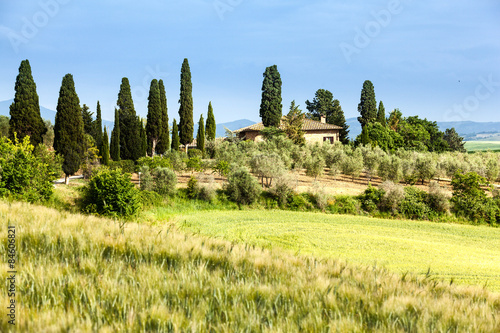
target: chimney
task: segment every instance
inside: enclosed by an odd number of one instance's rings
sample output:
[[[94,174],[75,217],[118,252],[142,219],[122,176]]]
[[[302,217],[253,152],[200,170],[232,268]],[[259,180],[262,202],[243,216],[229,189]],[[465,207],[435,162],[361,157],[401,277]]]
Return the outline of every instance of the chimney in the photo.
[[[326,116],[322,114],[320,116],[320,122],[322,123],[326,123]]]

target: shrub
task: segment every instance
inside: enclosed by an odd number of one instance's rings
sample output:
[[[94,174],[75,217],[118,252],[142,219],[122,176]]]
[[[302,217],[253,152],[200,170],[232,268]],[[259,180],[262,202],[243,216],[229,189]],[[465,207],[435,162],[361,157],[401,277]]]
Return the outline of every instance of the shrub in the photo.
[[[400,202],[399,206],[399,210],[405,218],[414,219],[429,219],[431,212],[431,210],[427,203],[428,203],[428,194],[424,191],[412,186],[404,188],[404,199]]]
[[[200,157],[195,156],[190,158],[186,161],[186,169],[192,172],[200,172],[204,170],[204,165]]]
[[[154,191],[162,195],[171,195],[175,194],[176,190],[177,181],[177,177],[174,171],[168,168],[157,167],[153,172],[154,180],[154,185],[153,187]]]
[[[313,199],[315,204],[317,208],[322,210],[326,208],[328,201],[328,195],[326,192],[324,187],[319,184],[321,183],[315,182],[314,182],[312,187],[311,188],[312,199]]]
[[[288,205],[289,209],[296,211],[308,211],[313,209],[313,205],[312,204],[308,199],[308,198],[307,194],[301,193],[303,194],[292,194],[292,196],[288,198]]]
[[[198,157],[200,159],[204,158],[203,157],[203,152],[200,150],[196,148],[192,148],[194,149],[189,149],[187,153],[188,158]]]
[[[160,206],[161,205],[163,200],[162,196],[157,193],[153,191],[144,190],[139,192],[139,198],[143,208],[147,208]]]
[[[450,208],[450,196],[436,181],[432,181],[429,186],[429,204],[430,208],[438,213],[447,213]]]
[[[239,204],[250,204],[256,201],[259,196],[261,191],[258,183],[257,182],[246,169],[234,170],[236,171],[231,172],[228,178],[228,182],[225,186],[225,189],[230,199],[235,202]]]
[[[188,198],[193,199],[197,198],[198,194],[198,187],[197,183],[198,183],[197,179],[193,176],[191,176],[187,184],[187,188],[186,193],[188,197]]]
[[[214,200],[215,199],[217,195],[216,190],[214,179],[212,175],[208,175],[210,176],[205,176],[201,177],[199,182],[198,183],[198,199],[210,202]]]
[[[187,156],[185,152],[181,152],[172,150],[165,154],[164,153],[164,158],[170,161],[171,167],[173,170],[178,171],[184,170],[186,168],[185,157]]]
[[[358,215],[360,211],[360,202],[351,196],[343,195],[345,196],[337,196],[333,204],[329,206],[329,210],[333,213],[340,214],[345,214]]]
[[[30,144],[29,137],[25,137],[23,142],[14,144],[8,139],[3,136],[0,140],[0,195],[4,196],[6,195],[18,200],[22,200],[30,202],[44,201],[49,199],[53,192],[53,186],[52,181],[56,179],[61,173],[61,158],[50,152],[43,146],[37,147],[37,154],[33,153],[33,145]]]
[[[465,217],[474,222],[484,221],[492,223],[498,220],[498,206],[493,204],[493,199],[488,198],[482,186],[490,186],[486,179],[474,172],[470,172],[465,174],[456,173],[453,178],[451,184],[453,188],[453,192],[451,200],[453,204],[453,209],[457,215]]]
[[[130,174],[124,173],[119,168],[114,170],[101,169],[92,177],[87,185],[83,189],[83,209],[85,212],[103,215],[112,216],[129,217],[137,213],[140,206],[140,201],[137,189],[134,186],[131,181]]]
[[[405,196],[404,188],[399,184],[395,184],[391,181],[385,181],[380,185],[380,189],[383,190],[384,194],[381,200],[379,205],[379,209],[383,211],[390,211],[393,213],[397,212],[400,204],[403,200]]]
[[[88,148],[86,152],[85,153],[83,162],[81,166],[82,172],[84,179],[89,179],[91,178],[93,173],[96,172],[100,165],[99,158],[100,160],[99,151],[95,146],[91,146],[93,147]]]
[[[218,160],[216,164],[212,169],[212,173],[217,173],[222,177],[227,177],[230,171],[230,163],[224,160]]]
[[[373,212],[377,210],[382,198],[385,193],[382,189],[378,189],[370,185],[369,185],[367,189],[365,190],[363,194],[359,195],[357,198],[360,203],[361,208],[365,211],[369,212]]]
[[[110,161],[109,164],[109,168],[112,170],[120,169],[125,173],[130,173],[130,174],[135,172],[135,166],[134,161],[130,160],[121,160],[119,161]]]
[[[161,156],[157,156],[159,155],[151,157],[147,156],[139,158],[137,162],[137,166],[136,170],[140,170],[139,169],[144,166],[148,166],[149,170],[153,170],[158,167],[171,168],[172,168],[172,164],[170,160],[170,159]]]
[[[293,195],[293,181],[289,175],[284,175],[277,178],[273,186],[269,191],[275,198],[279,205],[283,207],[287,203],[289,198]]]
[[[139,168],[139,175],[140,189],[143,191],[152,191],[153,189],[154,184],[154,180],[150,170],[150,167],[148,165],[144,165]]]

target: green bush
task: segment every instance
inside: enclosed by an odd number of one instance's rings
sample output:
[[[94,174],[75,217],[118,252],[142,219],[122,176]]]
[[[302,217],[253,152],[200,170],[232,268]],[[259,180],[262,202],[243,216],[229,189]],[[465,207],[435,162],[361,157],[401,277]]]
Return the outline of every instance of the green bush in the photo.
[[[203,157],[203,152],[200,150],[196,148],[192,148],[194,149],[189,149],[187,153],[188,158],[198,157],[200,159],[204,158]]]
[[[357,198],[360,203],[361,208],[365,211],[368,212],[374,212],[377,210],[380,203],[385,192],[382,190],[369,185],[367,189],[365,190],[363,194],[359,195]]]
[[[109,164],[109,168],[112,170],[120,169],[124,172],[126,173],[130,173],[130,174],[135,172],[135,166],[134,161],[130,160],[122,160],[118,161],[110,161]]]
[[[88,213],[110,216],[121,217],[130,217],[137,213],[140,207],[140,200],[138,191],[131,181],[130,174],[124,172],[120,169],[111,170],[103,168],[98,171],[90,180],[88,184],[83,189],[83,194],[82,198],[83,204],[83,210]]]
[[[172,164],[170,160],[170,159],[160,156],[156,155],[158,156],[150,157],[146,156],[138,159],[136,169],[140,171],[140,167],[147,166],[149,167],[149,170],[153,170],[158,167],[168,168],[172,168]]]
[[[404,188],[404,199],[400,202],[399,206],[399,210],[404,217],[411,219],[429,219],[431,215],[432,211],[428,204],[428,193],[413,186],[409,186]]]
[[[150,170],[150,167],[148,165],[144,165],[139,168],[139,175],[140,189],[143,191],[152,191],[154,186],[154,180]]]
[[[163,197],[154,191],[143,190],[139,192],[139,198],[143,208],[146,208],[157,207],[161,205],[163,201]]]
[[[293,190],[292,179],[287,175],[279,177],[275,180],[273,187],[269,191],[270,194],[273,195],[276,200],[281,207],[285,206],[289,199],[293,194]]]
[[[337,196],[334,203],[328,206],[328,210],[333,213],[340,214],[345,214],[358,215],[360,212],[360,202],[353,197],[345,195],[346,196]]]
[[[395,184],[391,181],[386,181],[380,185],[380,190],[384,191],[384,195],[383,195],[378,208],[382,211],[389,211],[394,214],[397,213],[400,204],[403,200],[405,196],[404,188],[399,184]]]
[[[0,140],[0,196],[9,196],[17,200],[21,200],[30,202],[45,201],[49,199],[53,192],[53,186],[52,181],[61,175],[61,158],[56,156],[54,152],[50,152],[43,146],[37,147],[36,153],[32,152],[34,147],[30,144],[29,137],[25,137],[23,142],[14,144],[8,139],[3,136]]]
[[[204,170],[204,165],[200,157],[195,157],[197,156],[187,159],[186,164],[186,169],[192,172],[197,171],[195,172],[200,172]]]
[[[157,167],[157,168],[153,170],[154,182],[153,187],[154,191],[162,195],[171,195],[175,194],[176,190],[177,181],[177,177],[174,171],[168,168]]]
[[[442,188],[441,188],[437,182],[434,181],[429,184],[429,207],[434,211],[438,213],[445,213],[449,212],[450,206],[450,199],[448,193]]]
[[[228,182],[225,186],[225,189],[230,199],[235,202],[239,204],[251,204],[257,200],[261,192],[260,186],[257,182],[246,169],[239,169],[241,170],[236,170],[230,173],[228,177]]]
[[[296,211],[308,211],[313,209],[314,207],[312,203],[310,202],[309,197],[307,194],[303,193],[299,194],[294,194],[290,197],[288,199],[287,204],[289,209]]]
[[[193,176],[191,176],[187,184],[187,189],[186,191],[188,198],[193,199],[197,198],[199,192],[198,183],[197,179]]]

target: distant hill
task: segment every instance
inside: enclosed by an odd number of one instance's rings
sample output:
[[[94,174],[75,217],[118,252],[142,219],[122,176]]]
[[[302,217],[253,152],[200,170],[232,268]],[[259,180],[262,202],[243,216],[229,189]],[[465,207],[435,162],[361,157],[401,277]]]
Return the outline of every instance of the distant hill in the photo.
[[[241,119],[235,121],[224,123],[216,124],[216,137],[225,137],[225,127],[233,131],[256,123],[252,121],[247,119]],[[40,106],[41,115],[43,119],[48,120],[53,124],[55,123],[55,119],[56,111]],[[7,100],[5,101],[0,101],[0,114],[5,116],[10,117],[10,111],[9,107],[13,102],[13,100]],[[114,121],[103,120],[103,126],[106,126],[108,129],[109,136],[114,126]],[[196,136],[198,126],[195,122],[194,129],[194,136]],[[172,128],[172,124],[170,124],[170,128]]]
[[[493,133],[500,133],[500,122],[484,122],[462,121],[458,121],[456,122],[437,122],[439,129],[444,132],[447,129],[454,127],[458,134],[468,140],[479,140],[487,138],[488,140],[493,141],[500,137]],[[349,127],[349,139],[355,139],[361,132],[361,126],[356,117],[345,120]],[[481,135],[486,133],[489,135]]]

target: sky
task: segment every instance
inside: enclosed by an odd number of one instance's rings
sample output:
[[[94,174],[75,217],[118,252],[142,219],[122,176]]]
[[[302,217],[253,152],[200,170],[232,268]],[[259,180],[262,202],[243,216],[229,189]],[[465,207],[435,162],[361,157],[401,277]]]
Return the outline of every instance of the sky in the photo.
[[[358,0],[344,1],[310,0],[146,0],[141,2],[125,0],[46,0],[30,1],[0,0],[0,101],[14,98],[15,81],[21,60],[29,59],[42,106],[55,110],[62,78],[67,73],[73,74],[81,104],[87,104],[93,112],[99,99],[104,119],[112,120],[122,77],[129,78],[137,114],[146,117],[149,86],[152,78],[163,79],[166,88],[169,117],[178,119],[180,80],[180,70],[184,57],[189,60],[192,76],[195,122],[203,112],[205,119],[209,101],[212,102],[217,124],[244,118],[258,122],[263,74],[267,66],[277,65],[282,79],[283,114],[287,114],[292,99],[306,111],[305,100],[312,100],[317,89],[329,89],[339,101],[347,118],[358,116],[357,107],[363,82],[368,79],[374,84],[377,102],[383,101],[387,113],[398,107],[406,117],[414,115],[437,121],[500,121],[500,0],[441,0]]]

